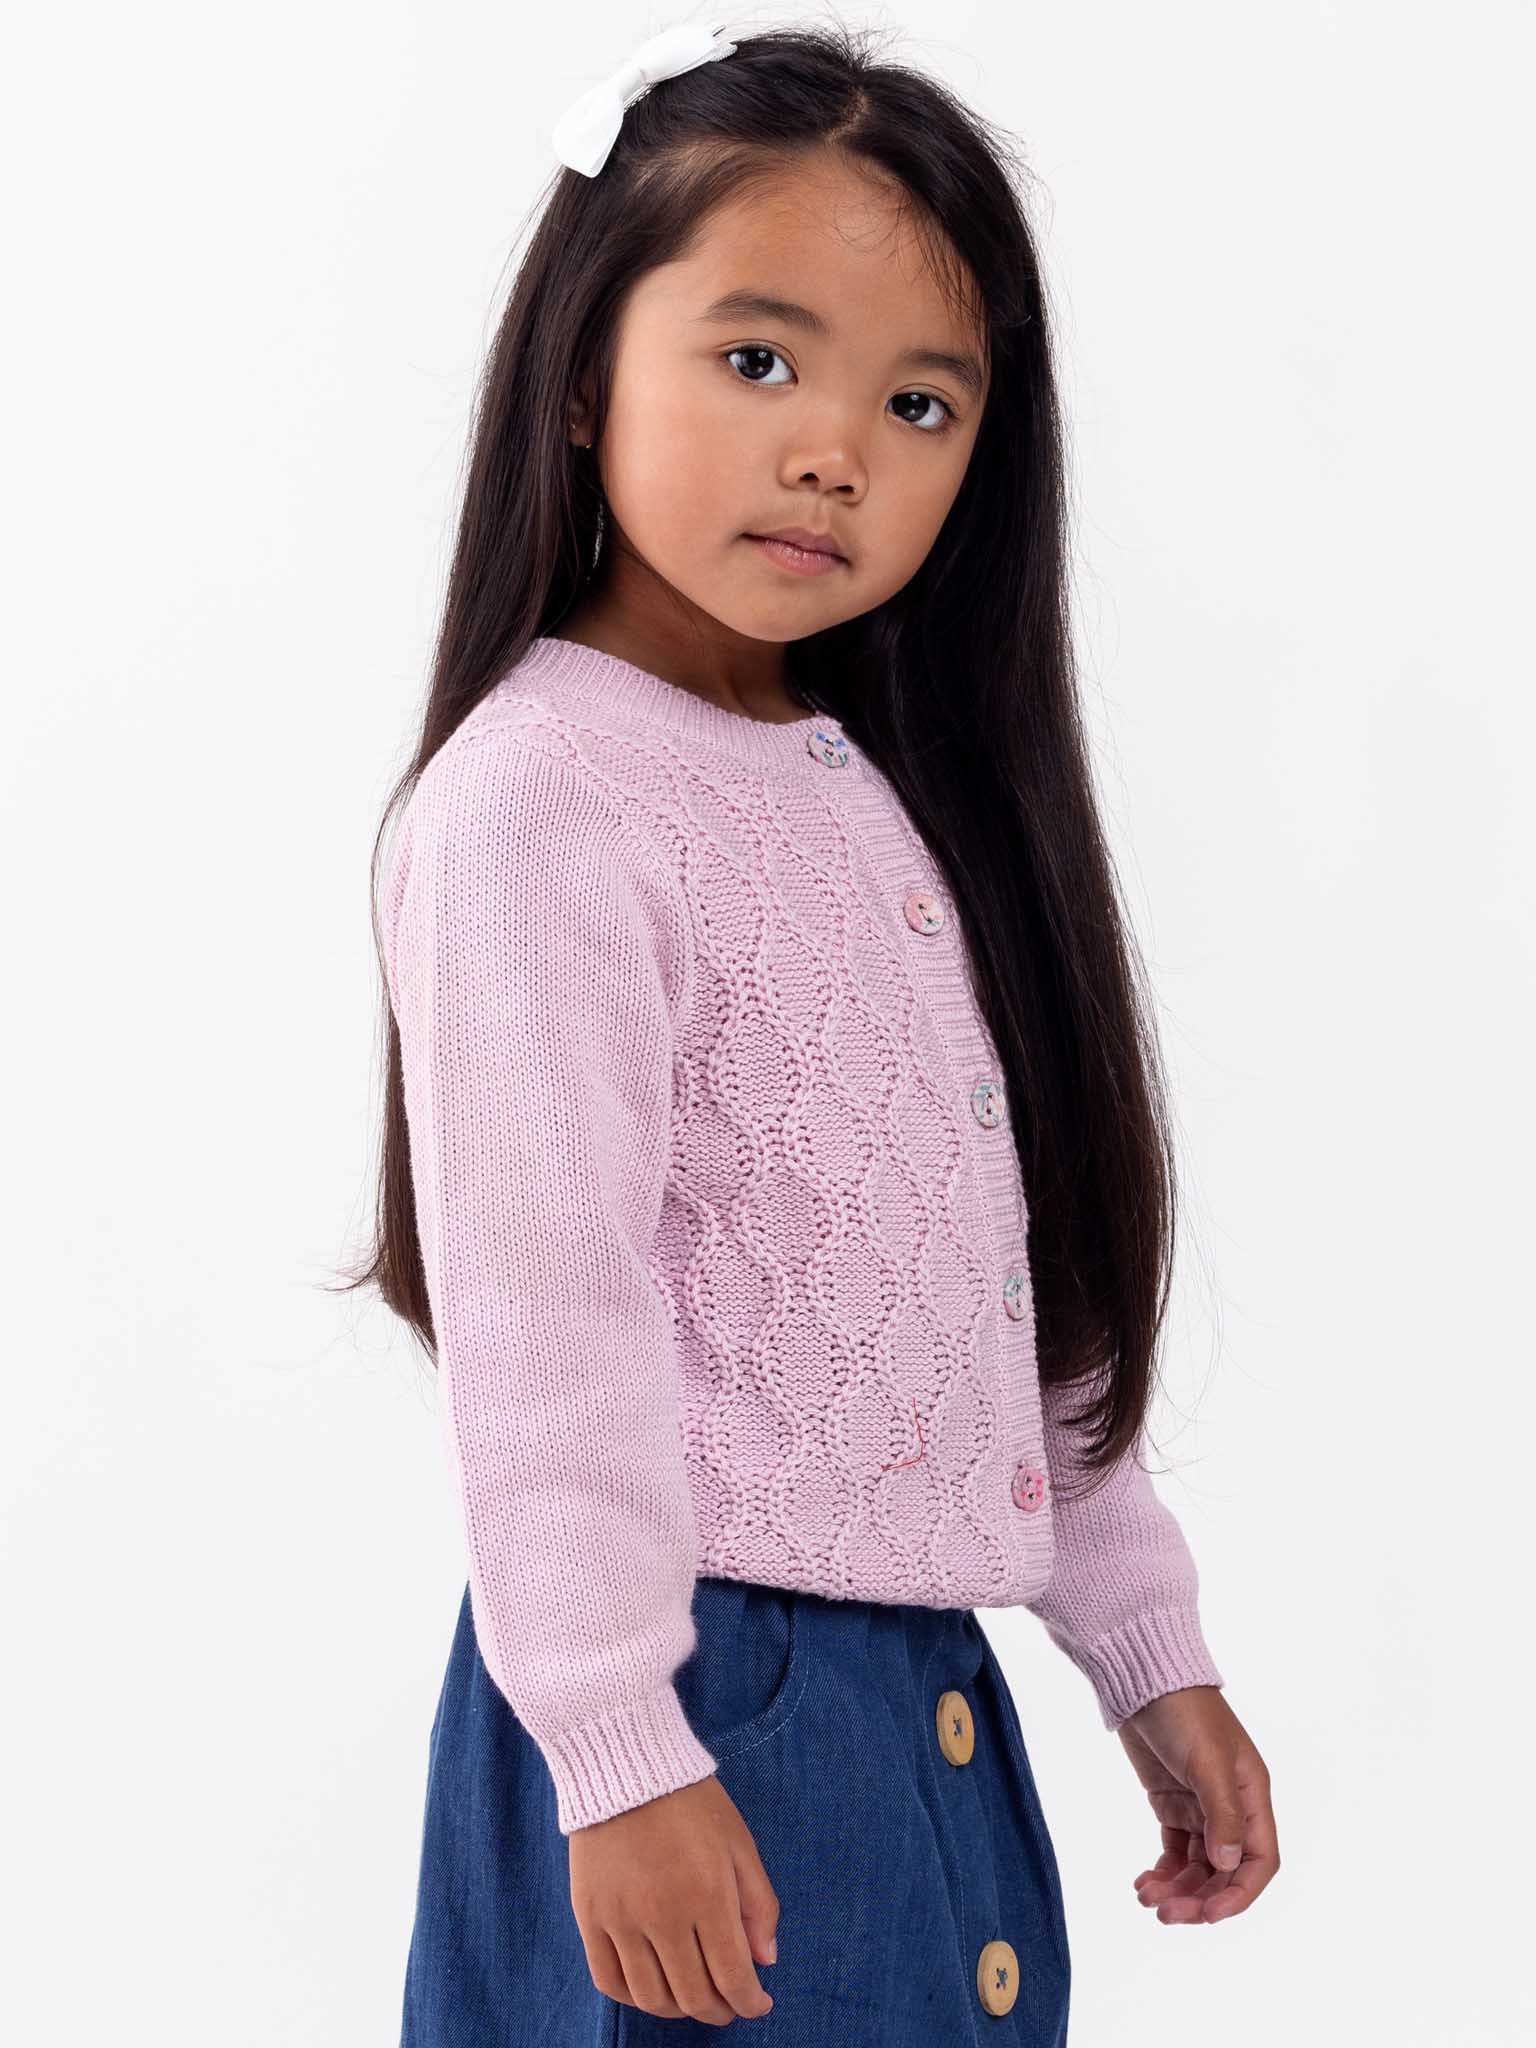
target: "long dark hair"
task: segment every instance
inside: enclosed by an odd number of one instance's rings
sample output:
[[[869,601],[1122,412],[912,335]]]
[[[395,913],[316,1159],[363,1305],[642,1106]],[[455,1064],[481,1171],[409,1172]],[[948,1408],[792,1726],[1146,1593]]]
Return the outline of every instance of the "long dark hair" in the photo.
[[[620,136],[597,178],[558,169],[508,299],[479,387],[464,495],[419,744],[387,807],[374,850],[375,900],[380,847],[392,816],[431,757],[538,634],[551,633],[604,561],[596,545],[602,493],[590,452],[572,448],[567,424],[584,380],[595,398],[594,439],[601,440],[613,340],[625,294],[644,273],[681,255],[709,209],[808,151],[831,149],[896,190],[947,276],[965,281],[985,329],[992,382],[966,475],[927,559],[905,587],[877,609],[790,645],[785,660],[794,693],[837,718],[891,779],[950,885],[966,942],[973,987],[1005,1065],[1005,1093],[1027,1199],[1040,1375],[1046,1383],[1084,1381],[1082,1462],[1098,1471],[1136,1443],[1144,1423],[1171,1278],[1175,1180],[1159,1048],[1096,804],[1070,641],[1064,444],[1042,274],[1017,187],[1026,172],[1008,142],[932,77],[874,57],[869,29],[792,28],[740,38],[734,53],[654,86],[626,111]],[[409,1171],[400,1047],[385,985],[386,1087],[374,1245],[348,1286],[373,1285],[436,1356]]]

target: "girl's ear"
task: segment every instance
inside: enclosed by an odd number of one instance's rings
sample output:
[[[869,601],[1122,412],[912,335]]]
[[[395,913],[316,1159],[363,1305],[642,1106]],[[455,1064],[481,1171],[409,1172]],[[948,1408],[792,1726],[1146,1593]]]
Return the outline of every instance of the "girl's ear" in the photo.
[[[568,438],[576,445],[586,447],[591,445],[592,435],[590,393],[583,388],[573,400],[568,421]]]

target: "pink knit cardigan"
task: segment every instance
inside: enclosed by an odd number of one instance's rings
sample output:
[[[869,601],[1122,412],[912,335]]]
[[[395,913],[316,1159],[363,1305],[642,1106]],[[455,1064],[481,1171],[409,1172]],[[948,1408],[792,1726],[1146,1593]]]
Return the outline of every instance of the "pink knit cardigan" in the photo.
[[[380,909],[391,1000],[399,1024],[415,1206],[437,1344],[441,1418],[466,1539],[472,1615],[485,1666],[549,1764],[564,1833],[708,1776],[715,1761],[685,1719],[673,1677],[694,1646],[692,1592],[699,1573],[883,1602],[1030,1608],[1091,1683],[1107,1728],[1171,1689],[1222,1682],[1200,1631],[1196,1569],[1177,1522],[1134,1457],[1082,1501],[1056,1500],[1076,1439],[1037,1375],[1024,1200],[998,1054],[975,1004],[948,886],[886,779],[831,718],[757,722],[613,656],[545,636],[470,713],[417,780],[391,843]]]

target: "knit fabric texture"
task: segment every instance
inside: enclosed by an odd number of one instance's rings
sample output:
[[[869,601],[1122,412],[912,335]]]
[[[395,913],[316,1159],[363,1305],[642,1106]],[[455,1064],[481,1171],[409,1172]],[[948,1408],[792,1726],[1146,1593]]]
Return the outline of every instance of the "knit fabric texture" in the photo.
[[[566,1833],[710,1775],[715,1760],[687,1722],[673,1679],[694,1646],[692,1587],[701,1572],[881,1603],[1029,1608],[1091,1684],[1106,1728],[1171,1689],[1224,1683],[1202,1636],[1189,1546],[1137,1457],[1128,1456],[1083,1500],[1056,1498],[1075,1471],[1083,1388],[1040,1389],[1026,1243],[1028,1215],[997,1052],[975,1000],[948,885],[888,780],[833,718],[765,722],[730,712],[616,656],[543,635],[474,708],[426,766],[402,810],[384,868],[379,922],[401,1049],[412,1183],[436,1345],[440,1416],[466,1542],[475,1636],[491,1676],[546,1758]]]

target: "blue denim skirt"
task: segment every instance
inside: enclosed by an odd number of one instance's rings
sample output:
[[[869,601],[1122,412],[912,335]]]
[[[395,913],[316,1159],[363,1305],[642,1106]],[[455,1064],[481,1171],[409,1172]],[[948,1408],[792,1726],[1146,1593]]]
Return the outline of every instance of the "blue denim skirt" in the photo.
[[[698,1643],[674,1681],[691,1725],[717,1760],[717,1775],[749,1828],[779,1903],[777,1963],[755,1967],[775,2003],[765,2015],[714,2025],[687,2017],[661,2018],[601,1993],[593,1983],[569,1894],[568,1839],[558,1831],[553,1785],[538,1749],[490,1677],[477,1646],[466,1587],[431,1734],[419,1876],[405,1980],[401,2048],[670,2048],[734,2036],[773,2048],[1002,2048],[1058,2048],[1067,2041],[1070,1963],[1058,1867],[1007,1681],[973,1610],[831,1599],[754,1582],[701,1576],[692,1599]]]

